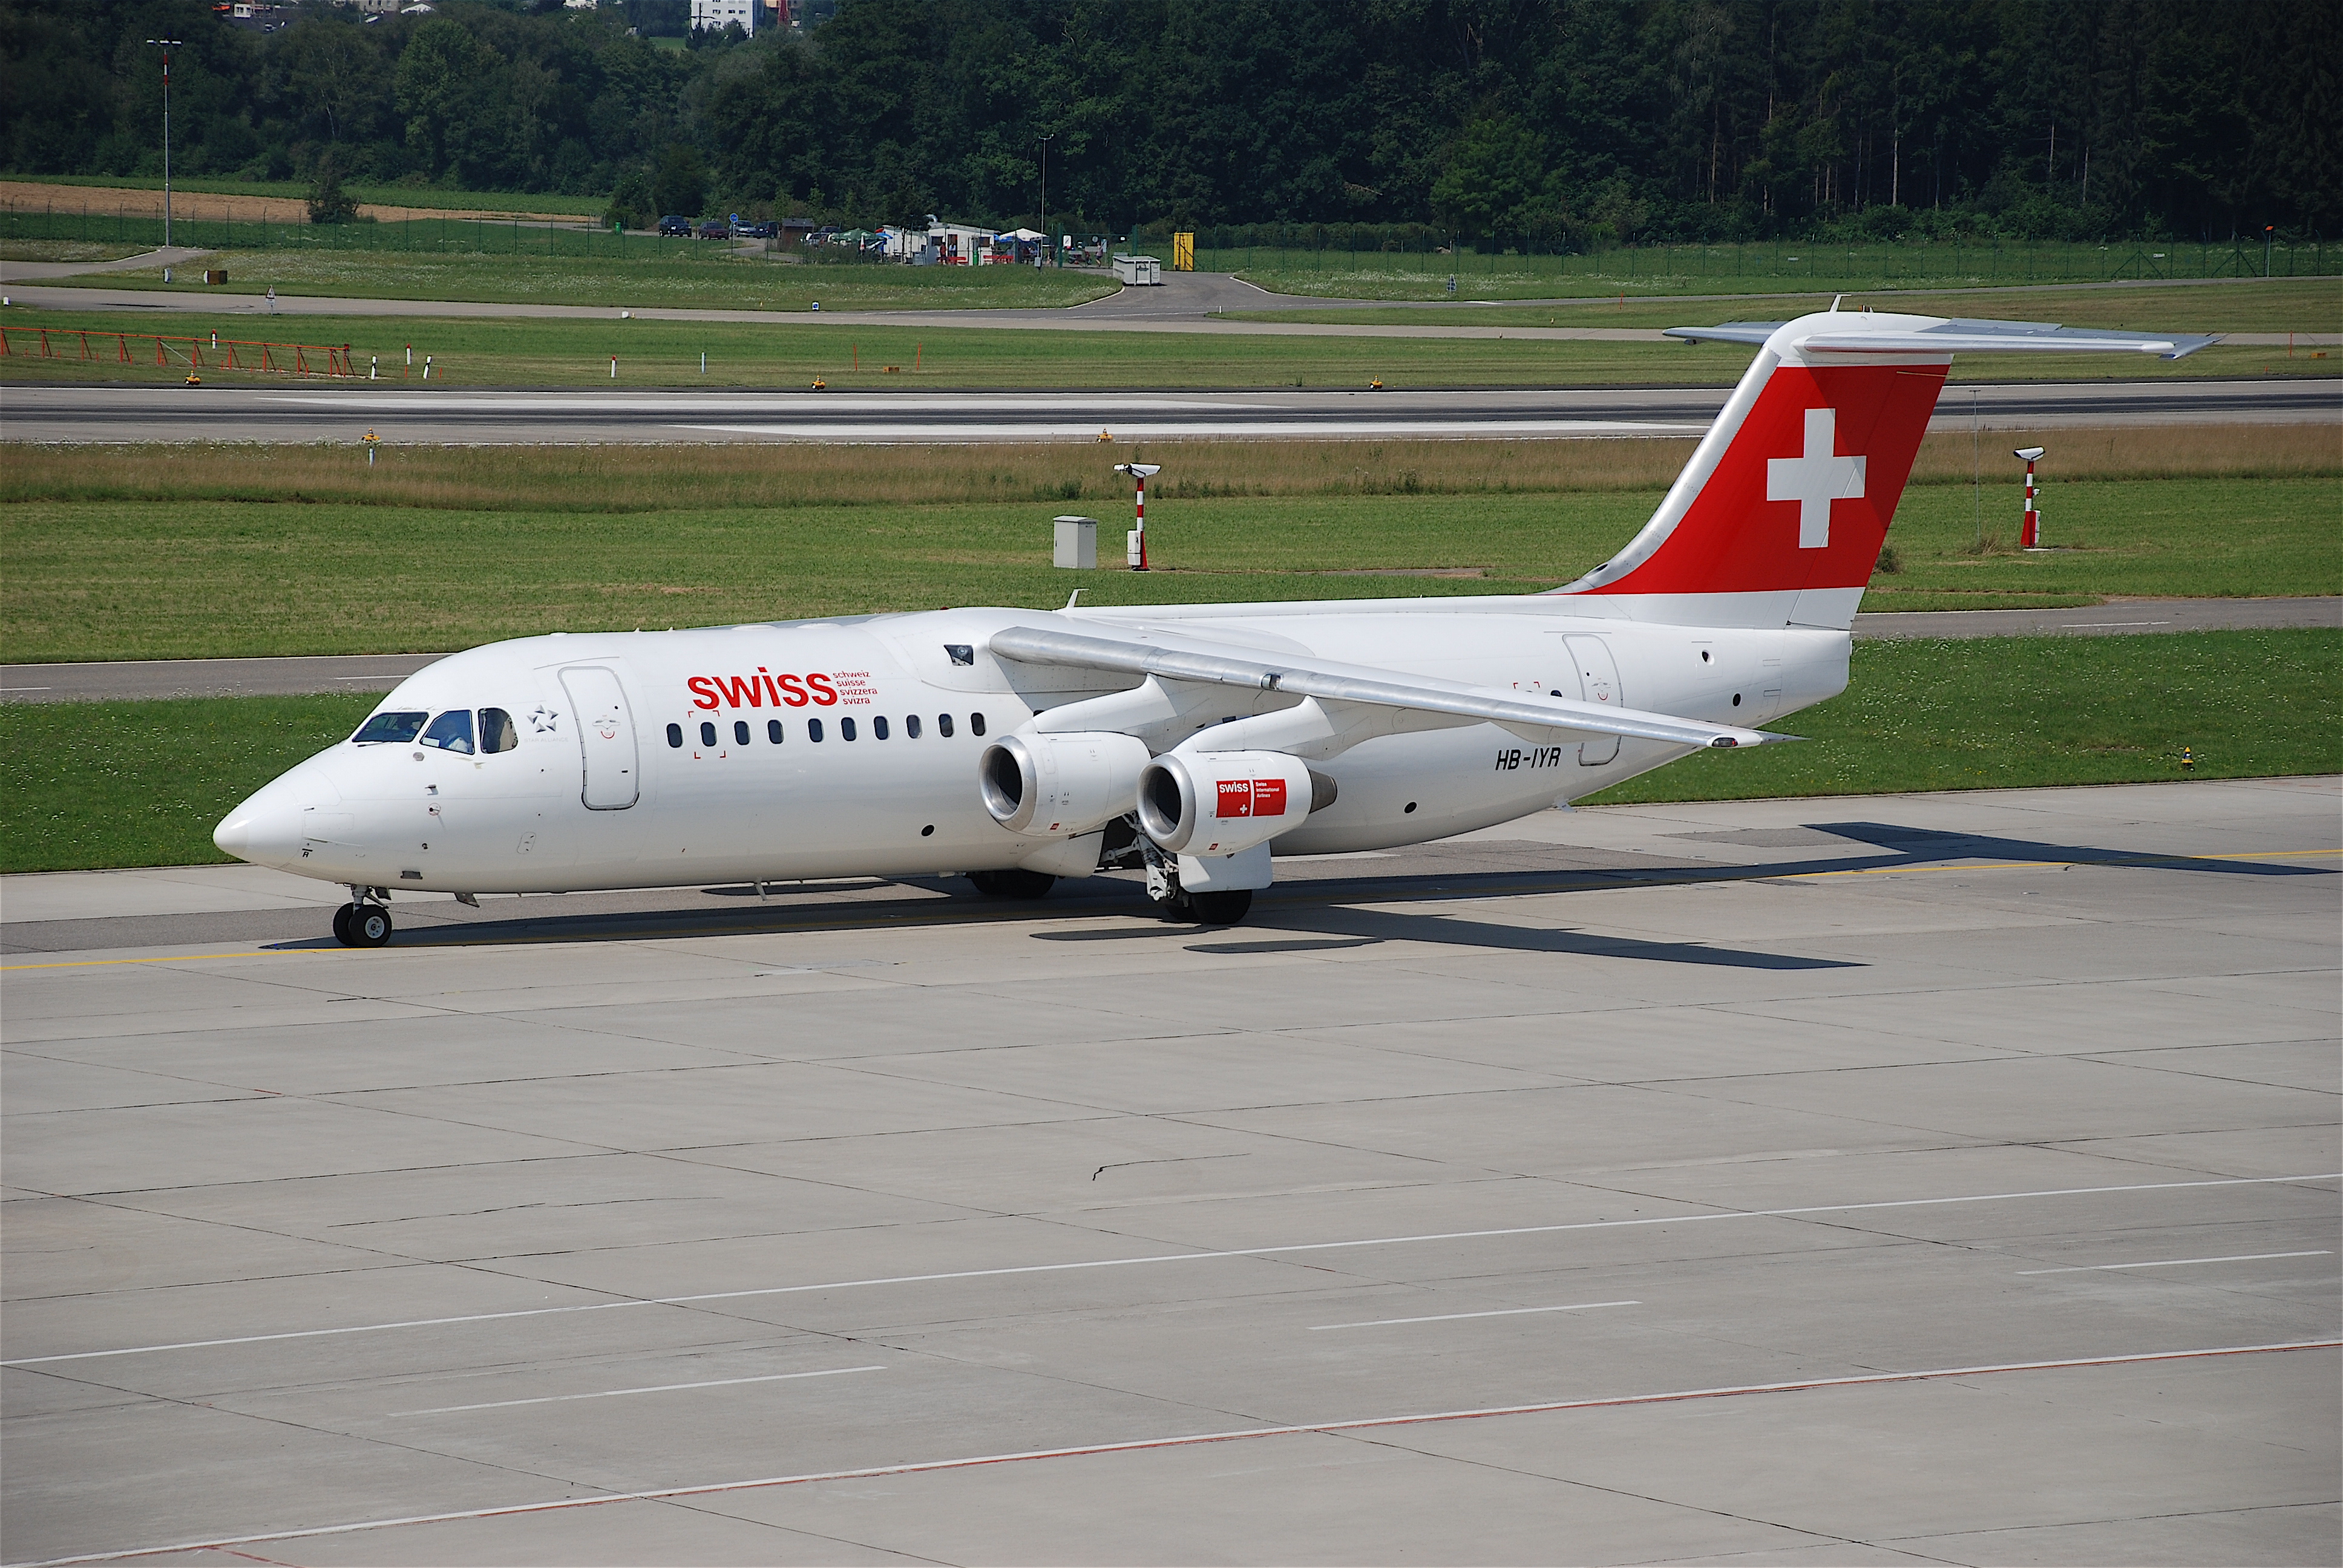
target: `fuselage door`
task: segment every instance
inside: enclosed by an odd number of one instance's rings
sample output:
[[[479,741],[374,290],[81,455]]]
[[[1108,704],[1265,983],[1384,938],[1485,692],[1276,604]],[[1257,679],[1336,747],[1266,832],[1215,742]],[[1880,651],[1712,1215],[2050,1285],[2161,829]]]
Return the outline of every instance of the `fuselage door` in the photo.
[[[1606,642],[1595,637],[1569,636],[1564,638],[1580,681],[1582,700],[1615,709],[1626,707],[1616,666]],[[1579,761],[1584,766],[1602,766],[1615,759],[1619,751],[1619,737],[1614,736],[1581,743]]]
[[[639,797],[639,766],[635,729],[627,699],[615,672],[604,668],[580,667],[561,670],[561,679],[578,722],[583,761],[582,800],[589,810],[616,810],[632,807]]]

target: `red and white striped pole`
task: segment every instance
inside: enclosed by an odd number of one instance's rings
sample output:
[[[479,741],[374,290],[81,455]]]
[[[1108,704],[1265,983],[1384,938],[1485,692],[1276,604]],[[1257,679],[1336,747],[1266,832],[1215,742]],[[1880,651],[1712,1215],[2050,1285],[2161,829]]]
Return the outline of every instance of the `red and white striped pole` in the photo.
[[[1130,463],[1115,465],[1115,471],[1129,475],[1135,482],[1135,528],[1127,534],[1126,557],[1127,564],[1131,570],[1145,571],[1150,569],[1146,556],[1144,531],[1144,487],[1147,477],[1161,471],[1161,465]]]
[[[2046,449],[2038,447],[2015,449],[2014,454],[2026,463],[2024,508],[2021,526],[2020,548],[2026,551],[2044,548],[2040,541],[2036,465]]]

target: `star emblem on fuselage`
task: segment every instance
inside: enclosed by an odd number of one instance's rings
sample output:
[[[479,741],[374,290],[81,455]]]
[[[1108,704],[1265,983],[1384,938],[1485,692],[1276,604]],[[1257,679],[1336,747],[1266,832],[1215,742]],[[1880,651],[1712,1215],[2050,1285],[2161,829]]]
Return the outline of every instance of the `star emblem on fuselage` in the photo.
[[[540,734],[557,732],[559,715],[558,711],[540,706],[528,714],[534,731]]]

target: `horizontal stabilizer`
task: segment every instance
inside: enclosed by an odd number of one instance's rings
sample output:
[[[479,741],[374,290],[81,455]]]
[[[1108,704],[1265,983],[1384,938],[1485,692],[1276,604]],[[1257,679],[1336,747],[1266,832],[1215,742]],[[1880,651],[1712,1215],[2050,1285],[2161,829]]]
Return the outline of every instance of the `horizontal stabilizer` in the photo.
[[[1866,312],[1830,312],[1803,318],[1804,330],[1790,346],[1805,351],[1836,353],[1912,352],[1926,353],[2035,352],[2135,352],[2175,360],[2218,341],[2216,337],[2071,327],[2039,322],[1949,319],[1922,327],[1913,324],[1928,318],[1897,317],[1874,322]],[[1787,322],[1728,322],[1717,326],[1669,328],[1664,335],[1686,341],[1720,341],[1764,347]]]
[[[1208,650],[1102,638],[1035,627],[1011,627],[993,633],[989,645],[995,657],[1027,664],[1107,671],[1447,715],[1516,727],[1612,735],[1694,748],[1729,749],[1790,740],[1797,738],[1574,699],[1536,697],[1329,664],[1316,664],[1281,658],[1273,663]]]

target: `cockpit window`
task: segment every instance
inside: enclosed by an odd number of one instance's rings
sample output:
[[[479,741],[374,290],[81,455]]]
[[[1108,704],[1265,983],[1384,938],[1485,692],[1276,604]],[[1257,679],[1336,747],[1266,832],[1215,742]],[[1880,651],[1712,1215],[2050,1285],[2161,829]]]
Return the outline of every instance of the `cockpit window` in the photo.
[[[481,751],[491,754],[504,752],[518,749],[517,727],[508,713],[501,709],[488,708],[479,711]]]
[[[420,744],[468,755],[474,751],[473,715],[470,709],[454,709],[443,713],[432,721],[420,739]]]
[[[351,739],[355,744],[403,743],[412,741],[423,728],[428,716],[422,712],[386,711],[373,714]]]

